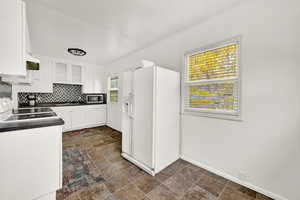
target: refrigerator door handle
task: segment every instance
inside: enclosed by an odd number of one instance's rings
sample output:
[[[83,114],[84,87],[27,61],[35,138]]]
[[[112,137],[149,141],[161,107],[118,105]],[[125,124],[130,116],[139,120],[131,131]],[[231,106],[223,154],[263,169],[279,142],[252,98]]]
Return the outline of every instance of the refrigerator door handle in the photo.
[[[129,113],[128,111],[129,117],[134,118],[134,114],[133,105],[132,103],[129,103]]]
[[[125,113],[129,113],[129,102],[127,101],[123,101],[122,106],[122,112]]]

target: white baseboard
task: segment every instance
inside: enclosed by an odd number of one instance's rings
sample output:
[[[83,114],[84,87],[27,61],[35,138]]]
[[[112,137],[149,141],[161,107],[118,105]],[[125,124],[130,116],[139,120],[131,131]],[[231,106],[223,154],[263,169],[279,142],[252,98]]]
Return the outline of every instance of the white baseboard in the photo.
[[[122,131],[115,128],[110,125],[110,123],[108,123],[105,125],[119,132],[123,132]]]
[[[78,127],[65,130],[62,132],[66,132],[78,130],[87,128],[91,128],[95,127],[102,126],[106,125],[106,123],[99,123],[97,124],[92,124],[84,126],[82,126]]]
[[[251,189],[267,196],[276,200],[288,200],[288,199],[281,196],[273,193],[260,187],[259,187],[247,182],[244,182],[239,179],[238,178],[223,172],[214,168],[208,166],[199,162],[181,155],[180,157],[184,160],[202,168],[213,173],[225,178],[231,181],[239,184]]]
[[[45,194],[33,199],[34,200],[56,200],[56,191],[55,191],[53,192],[52,192]]]

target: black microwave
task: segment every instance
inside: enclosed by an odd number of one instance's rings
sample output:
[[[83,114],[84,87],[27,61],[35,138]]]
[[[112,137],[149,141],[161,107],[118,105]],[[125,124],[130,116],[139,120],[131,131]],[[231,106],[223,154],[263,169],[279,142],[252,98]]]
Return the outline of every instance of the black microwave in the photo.
[[[105,101],[105,94],[90,94],[86,95],[86,103],[91,104],[99,103],[101,104],[103,103],[104,105]]]

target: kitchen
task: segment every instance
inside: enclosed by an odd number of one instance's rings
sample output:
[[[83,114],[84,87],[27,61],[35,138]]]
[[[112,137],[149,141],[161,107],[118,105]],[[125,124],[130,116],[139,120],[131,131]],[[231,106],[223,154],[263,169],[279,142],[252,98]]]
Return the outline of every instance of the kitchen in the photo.
[[[1,0],[0,7],[1,38],[0,60],[0,200],[77,200],[92,199],[115,200],[195,200],[199,199],[242,200],[298,200],[300,196],[298,189],[300,160],[294,157],[299,150],[299,97],[297,90],[299,69],[298,38],[299,27],[296,22],[299,17],[299,1],[289,0],[283,4],[281,0],[232,0],[146,1],[99,1],[91,0],[74,2],[70,0]]]

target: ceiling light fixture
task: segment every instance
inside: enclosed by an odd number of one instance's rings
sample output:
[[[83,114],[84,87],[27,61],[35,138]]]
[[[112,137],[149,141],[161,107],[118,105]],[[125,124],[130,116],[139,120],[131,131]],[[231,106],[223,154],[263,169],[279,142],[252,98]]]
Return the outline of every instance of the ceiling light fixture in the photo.
[[[68,48],[68,52],[73,55],[76,56],[82,56],[86,55],[86,51],[83,50],[78,48]]]

